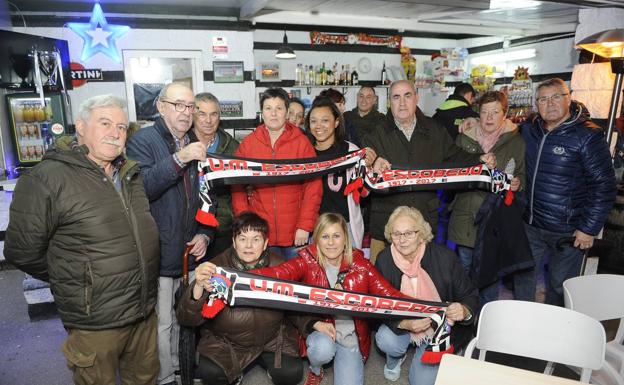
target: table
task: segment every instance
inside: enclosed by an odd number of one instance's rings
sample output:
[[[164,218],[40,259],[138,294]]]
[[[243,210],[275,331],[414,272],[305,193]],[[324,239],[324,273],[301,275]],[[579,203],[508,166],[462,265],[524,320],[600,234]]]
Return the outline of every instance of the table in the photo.
[[[435,385],[577,385],[582,383],[577,381],[516,368],[492,363],[450,354],[447,354],[443,356],[437,376]]]

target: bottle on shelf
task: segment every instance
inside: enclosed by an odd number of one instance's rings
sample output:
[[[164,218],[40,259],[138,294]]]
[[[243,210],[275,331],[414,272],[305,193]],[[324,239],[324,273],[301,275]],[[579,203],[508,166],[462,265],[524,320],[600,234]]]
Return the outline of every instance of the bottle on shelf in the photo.
[[[333,71],[329,69],[327,69],[326,72],[326,84],[329,85],[334,85],[335,80],[335,76]]]
[[[315,83],[315,73],[314,69],[312,65],[311,64],[308,68],[306,80],[306,84],[309,85],[314,85]]]
[[[321,85],[326,85],[327,83],[327,71],[325,67],[325,62],[322,62],[320,70],[321,78]]]
[[[346,85],[345,67],[346,66],[342,65],[341,68],[339,84],[342,85]]]
[[[320,67],[317,65],[315,68],[315,85],[322,85],[322,77]]]
[[[382,85],[386,85],[387,81],[388,81],[386,69],[385,62],[384,60],[381,75],[381,83]]]
[[[345,85],[352,85],[352,81],[351,77],[350,66],[349,64],[346,65],[345,76]]]
[[[334,75],[334,80],[333,84],[336,86],[339,85],[340,81],[340,75],[338,71],[338,66],[336,61],[333,66],[332,71]]]
[[[297,64],[297,66],[295,70],[295,84],[299,86],[303,85],[303,71],[302,64]]]
[[[355,67],[353,71],[351,74],[351,81],[352,85],[356,86],[359,85],[359,75],[356,70],[356,68]]]
[[[43,141],[43,148],[45,152],[53,142],[53,139],[51,134],[49,130],[49,124],[46,122],[40,124],[40,131],[41,137]]]

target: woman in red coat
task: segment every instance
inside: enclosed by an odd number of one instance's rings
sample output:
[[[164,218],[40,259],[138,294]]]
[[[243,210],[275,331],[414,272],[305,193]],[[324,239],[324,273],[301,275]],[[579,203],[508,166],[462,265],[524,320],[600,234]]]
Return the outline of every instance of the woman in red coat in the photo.
[[[321,178],[277,184],[256,184],[247,189],[241,185],[232,186],[232,205],[235,216],[247,210],[257,214],[269,223],[269,242],[270,250],[283,255],[287,259],[296,256],[296,247],[306,245],[317,217],[323,192]],[[295,126],[287,122],[288,95],[282,88],[270,88],[264,92],[260,102],[264,123],[256,128],[253,133],[244,138],[235,154],[240,157],[260,159],[296,159],[316,157],[316,153],[308,138]]]
[[[358,249],[352,249],[349,239],[346,221],[341,215],[333,213],[325,213],[320,215],[314,229],[313,238],[314,243],[300,250],[298,257],[273,267],[267,267],[252,271],[258,274],[324,287],[330,287],[360,293],[398,297],[406,297],[388,283]],[[367,321],[356,317],[338,315],[315,323],[313,327],[314,331],[306,339],[308,359],[311,365],[305,385],[319,384],[323,378],[322,366],[334,359],[334,383],[342,385],[361,385],[364,381],[364,363],[368,357],[371,345],[371,335]]]

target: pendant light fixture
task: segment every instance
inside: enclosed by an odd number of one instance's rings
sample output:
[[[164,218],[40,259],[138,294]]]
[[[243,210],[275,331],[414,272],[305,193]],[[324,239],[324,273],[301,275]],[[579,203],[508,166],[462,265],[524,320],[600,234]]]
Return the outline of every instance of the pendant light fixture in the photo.
[[[285,30],[284,32],[283,43],[274,56],[278,59],[292,59],[296,58],[296,55],[293,49],[288,45],[288,41],[287,36]]]

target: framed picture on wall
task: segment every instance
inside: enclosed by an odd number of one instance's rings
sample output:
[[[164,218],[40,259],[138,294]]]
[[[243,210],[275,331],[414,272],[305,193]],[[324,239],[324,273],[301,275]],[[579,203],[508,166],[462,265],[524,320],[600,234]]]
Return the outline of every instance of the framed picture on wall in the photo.
[[[229,118],[232,117],[243,117],[243,101],[236,100],[238,101],[219,101],[221,112],[221,117]]]
[[[244,67],[242,61],[214,61],[213,63],[214,83],[244,83]]]
[[[280,81],[280,63],[274,62],[266,62],[260,64],[261,68],[260,69],[260,80],[264,82],[275,82]]]

